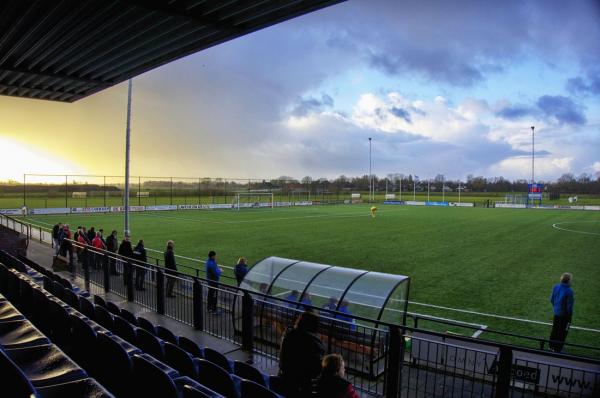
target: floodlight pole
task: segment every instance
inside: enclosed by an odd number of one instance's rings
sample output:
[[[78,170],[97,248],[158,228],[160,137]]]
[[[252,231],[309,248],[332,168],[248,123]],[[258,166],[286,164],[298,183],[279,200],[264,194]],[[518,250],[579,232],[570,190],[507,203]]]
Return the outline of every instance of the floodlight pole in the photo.
[[[428,188],[427,195],[427,200],[429,203],[430,199],[430,179],[428,176],[427,183],[427,190]]]
[[[132,84],[132,79],[129,79],[128,84],[127,112],[126,128],[126,132],[125,175],[125,180],[124,217],[124,235],[130,235],[129,220],[129,183],[130,161],[130,144],[131,110]]]
[[[458,191],[459,195],[458,198],[458,202],[461,203],[461,182],[459,181]]]
[[[369,142],[369,203],[370,201],[371,203],[373,194],[372,190],[373,186],[372,171],[372,167],[371,148],[372,138],[370,137],[368,138]]]
[[[534,132],[535,126],[531,126],[532,134],[532,177],[531,182],[532,184],[535,183],[534,173],[535,155],[535,151]]]
[[[416,178],[413,178],[413,201],[416,201]]]

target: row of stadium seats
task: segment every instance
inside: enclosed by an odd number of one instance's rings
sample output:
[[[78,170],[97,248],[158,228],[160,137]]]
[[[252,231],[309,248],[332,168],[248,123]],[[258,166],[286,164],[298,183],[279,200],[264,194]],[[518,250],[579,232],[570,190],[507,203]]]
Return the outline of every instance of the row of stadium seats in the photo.
[[[114,397],[105,388],[92,378],[60,349],[55,345],[38,329],[2,294],[7,292],[3,290],[0,294],[0,373],[3,381],[2,386],[3,392],[13,397]],[[19,275],[12,270],[9,270],[0,262],[0,277],[2,281],[13,280],[12,284],[21,282]]]
[[[114,394],[120,396],[145,393],[168,397],[190,396],[241,397],[278,397],[270,388],[280,391],[280,380],[274,376],[268,377],[250,365],[237,361],[233,363],[220,353],[208,347],[202,349],[190,339],[176,335],[163,326],[155,326],[149,321],[95,295],[93,304],[85,295],[77,294],[54,276],[52,272],[29,261],[27,265],[11,256],[0,253],[0,259],[9,260],[12,266],[32,276],[32,282],[43,283],[54,296],[42,289],[24,287],[25,282],[17,282],[0,274],[0,290],[5,289],[9,296],[13,296],[45,333]],[[43,274],[31,269],[29,265],[39,269]],[[20,280],[28,279],[21,275]]]

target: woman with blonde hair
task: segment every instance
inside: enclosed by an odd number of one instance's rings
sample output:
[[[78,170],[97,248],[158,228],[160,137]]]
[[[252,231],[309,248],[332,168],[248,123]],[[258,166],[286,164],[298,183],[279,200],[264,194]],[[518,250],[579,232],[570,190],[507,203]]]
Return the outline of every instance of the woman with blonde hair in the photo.
[[[322,361],[322,373],[316,384],[317,397],[322,398],[359,398],[351,383],[345,379],[345,365],[342,356],[337,354],[329,354],[324,357]]]

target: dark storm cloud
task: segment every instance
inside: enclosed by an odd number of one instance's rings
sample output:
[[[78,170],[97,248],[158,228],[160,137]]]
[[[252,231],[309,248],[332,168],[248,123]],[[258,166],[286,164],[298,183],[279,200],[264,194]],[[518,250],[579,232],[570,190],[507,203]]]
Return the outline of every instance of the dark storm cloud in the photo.
[[[582,125],[586,123],[586,117],[580,109],[570,98],[562,96],[552,96],[546,95],[539,98],[537,102],[537,105],[542,112],[547,116],[554,117],[560,124],[569,124]]]
[[[410,113],[406,110],[402,108],[396,107],[390,108],[390,112],[397,117],[398,117],[405,120],[406,122],[411,123],[412,123]]]
[[[269,177],[276,170],[276,174],[303,175],[315,170],[314,174],[351,173],[361,169],[362,150],[355,146],[371,134],[389,148],[381,155],[389,168],[400,168],[405,160],[418,165],[425,157],[430,168],[442,164],[472,173],[512,152],[505,144],[492,144],[479,153],[476,147],[488,145],[484,140],[474,142],[471,149],[437,142],[410,134],[380,135],[342,122],[356,98],[343,98],[348,105],[341,111],[335,107],[344,102],[329,91],[335,98],[311,97],[306,93],[322,93],[322,83],[350,71],[375,68],[391,75],[412,77],[416,76],[454,86],[474,86],[522,61],[537,57],[558,62],[564,58],[583,65],[600,65],[600,27],[598,14],[590,11],[596,2],[539,1],[535,2],[510,1],[494,2],[471,1],[454,2],[351,0],[239,38],[165,66],[138,78],[136,111],[146,119],[138,128],[155,137],[161,151],[166,131],[172,136],[173,150],[194,154],[185,157],[202,158],[202,168],[189,174]],[[542,100],[543,114],[536,104],[499,111],[502,118],[517,118],[528,109],[541,116],[556,118],[560,123],[577,125],[586,119],[574,102]],[[306,138],[303,131],[291,131],[285,122],[291,116],[304,117],[325,110],[343,117],[319,125]],[[424,111],[405,106],[394,116],[415,122],[416,113]],[[587,67],[578,90],[589,92],[594,86]],[[471,150],[468,167],[455,162]],[[235,162],[237,156],[245,157],[246,162]]]
[[[511,120],[519,119],[526,116],[529,116],[536,113],[536,110],[526,106],[522,105],[516,105],[512,106],[508,106],[496,112],[496,116],[506,119]]]
[[[568,79],[566,86],[567,90],[571,93],[575,95],[589,95],[600,96],[600,70],[589,73],[587,78],[577,77]]]
[[[291,114],[297,117],[302,117],[306,116],[311,113],[316,113],[321,112],[328,108],[332,108],[334,106],[334,102],[332,97],[326,94],[323,94],[320,100],[312,97],[308,98],[299,98],[296,102]]]

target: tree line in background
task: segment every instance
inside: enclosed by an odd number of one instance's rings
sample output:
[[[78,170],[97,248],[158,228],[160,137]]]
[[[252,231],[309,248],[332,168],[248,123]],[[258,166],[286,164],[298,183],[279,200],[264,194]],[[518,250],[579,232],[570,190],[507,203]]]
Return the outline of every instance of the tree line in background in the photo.
[[[334,179],[306,177],[300,179],[284,176],[270,180],[231,180],[220,178],[167,178],[159,180],[155,179],[132,179],[130,187],[133,191],[140,190],[165,191],[190,193],[190,191],[200,192],[204,194],[211,192],[231,192],[249,190],[315,192],[369,191],[369,175],[350,177],[342,175]],[[435,192],[457,192],[460,188],[461,192],[526,192],[528,181],[523,179],[511,181],[502,177],[467,176],[466,181],[446,180],[443,175],[439,174],[429,180],[429,190]],[[594,177],[585,173],[578,176],[568,173],[563,175],[555,181],[538,181],[546,184],[546,191],[567,194],[600,194],[600,172]],[[28,193],[40,193],[55,194],[61,192],[119,192],[124,188],[122,183],[99,184],[73,181],[67,184],[51,183],[27,183],[25,188]],[[420,179],[416,176],[397,173],[391,173],[384,177],[373,176],[375,190],[379,192],[417,191],[427,191],[428,179]],[[23,183],[15,181],[0,182],[0,194],[20,194],[24,191]]]

